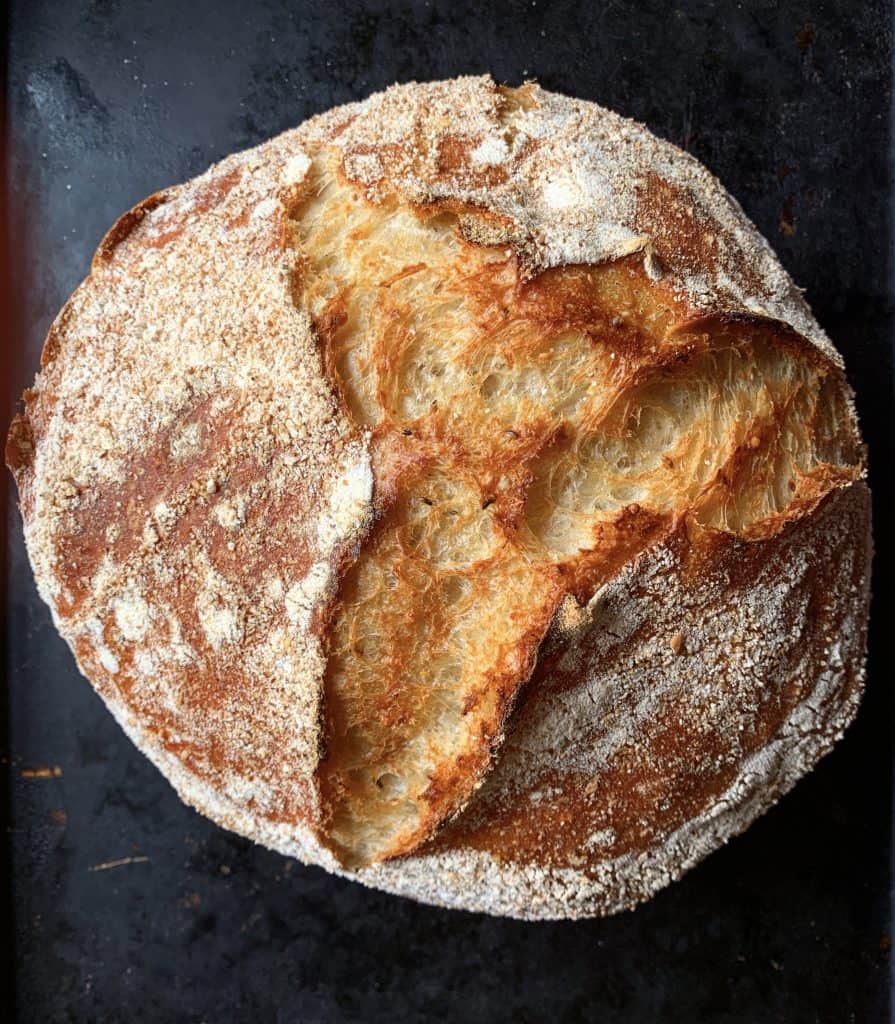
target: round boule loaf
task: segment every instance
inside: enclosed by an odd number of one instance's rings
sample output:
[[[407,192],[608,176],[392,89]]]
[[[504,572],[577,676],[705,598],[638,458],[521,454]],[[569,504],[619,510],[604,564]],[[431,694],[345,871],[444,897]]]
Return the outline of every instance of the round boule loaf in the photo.
[[[770,248],[721,185],[695,159],[604,108],[525,85],[514,90],[479,77],[401,86],[327,113],[141,203],[117,222],[98,248],[90,274],[52,324],[38,377],[10,431],[6,457],[18,484],[26,541],[37,584],[78,663],[133,741],[200,812],[257,842],[371,885],[437,904],[526,918],[590,917],[634,906],[748,825],[829,750],[856,713],[863,680],[871,543],[865,454],[841,360]]]

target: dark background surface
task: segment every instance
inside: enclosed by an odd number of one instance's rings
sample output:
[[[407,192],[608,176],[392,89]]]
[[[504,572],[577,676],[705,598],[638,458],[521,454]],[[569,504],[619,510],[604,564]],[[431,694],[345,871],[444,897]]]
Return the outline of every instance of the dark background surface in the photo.
[[[14,908],[17,1019],[21,1021],[275,1021],[285,1024],[350,1021],[880,1021],[889,1019],[890,839],[892,799],[891,589],[892,431],[889,109],[891,36],[887,3],[798,3],[515,3],[317,4],[18,0],[12,6],[9,41],[9,250],[14,303],[5,355],[8,409],[33,376],[46,327],[88,268],[93,249],[116,216],[149,192],[193,175],[230,151],[257,143],[319,111],[392,83],[487,71],[510,84],[535,76],[546,87],[610,105],[688,149],[715,171],[771,240],[846,358],[871,452],[878,541],[877,581],[867,696],[856,723],[836,751],[749,832],[639,910],[592,922],[528,924],[427,908],[329,877],[227,834],[180,804],[166,782],[128,742],[74,666],[33,586],[9,489],[5,645],[9,698],[9,832]]]

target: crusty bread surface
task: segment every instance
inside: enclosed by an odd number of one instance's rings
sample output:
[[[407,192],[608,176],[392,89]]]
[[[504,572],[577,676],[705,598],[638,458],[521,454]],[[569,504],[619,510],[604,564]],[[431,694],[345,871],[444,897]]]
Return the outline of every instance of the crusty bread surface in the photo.
[[[50,328],[39,374],[7,441],[36,581],[79,665],[134,741],[199,811],[258,842],[375,886],[433,903],[525,918],[587,917],[633,907],[748,825],[827,752],[854,716],[862,689],[871,543],[863,446],[840,358],[764,240],[717,181],[691,157],[605,109],[526,85],[512,90],[483,77],[397,87],[319,117],[136,206],[103,239],[89,275]]]

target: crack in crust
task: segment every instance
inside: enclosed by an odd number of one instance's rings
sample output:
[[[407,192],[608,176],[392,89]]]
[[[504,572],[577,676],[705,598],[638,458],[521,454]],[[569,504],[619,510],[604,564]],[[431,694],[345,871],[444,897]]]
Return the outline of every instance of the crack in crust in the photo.
[[[860,474],[846,391],[837,372],[779,324],[706,318],[687,324],[684,308],[637,257],[598,266],[556,268],[524,281],[514,249],[468,242],[458,225],[464,213],[432,203],[416,209],[390,195],[370,203],[346,179],[337,150],[315,152],[304,198],[292,213],[295,243],[302,253],[295,298],[311,311],[330,377],[348,415],[371,435],[379,521],[345,577],[332,613],[326,683],[327,755],[320,772],[328,816],[322,833],[346,866],[357,867],[409,852],[463,807],[484,776],[519,688],[529,677],[541,643],[566,594],[584,604],[613,573],[683,520],[748,537],[772,536],[785,520]]]

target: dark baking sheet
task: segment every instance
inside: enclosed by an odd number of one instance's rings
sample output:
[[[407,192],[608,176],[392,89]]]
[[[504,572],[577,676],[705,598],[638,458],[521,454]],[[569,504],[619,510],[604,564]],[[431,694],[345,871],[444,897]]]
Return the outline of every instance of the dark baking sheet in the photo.
[[[749,832],[638,911],[603,921],[533,925],[423,907],[326,876],[224,832],[183,806],[157,772],[130,745],[76,669],[35,591],[23,551],[17,514],[9,501],[5,632],[9,702],[9,848],[14,899],[15,1020],[40,1022],[133,1021],[663,1021],[882,1021],[889,1015],[890,837],[892,799],[891,580],[892,436],[890,209],[890,10],[886,3],[546,3],[287,4],[16,0],[9,26],[9,251],[13,297],[6,359],[9,403],[30,382],[50,319],[86,271],[96,242],[117,215],[150,191],[188,177],[234,149],[249,146],[319,111],[391,83],[488,70],[510,84],[535,76],[547,87],[610,105],[693,152],[718,174],[773,243],[847,359],[871,451],[878,532],[877,589],[867,695],[858,720],[834,754]]]

